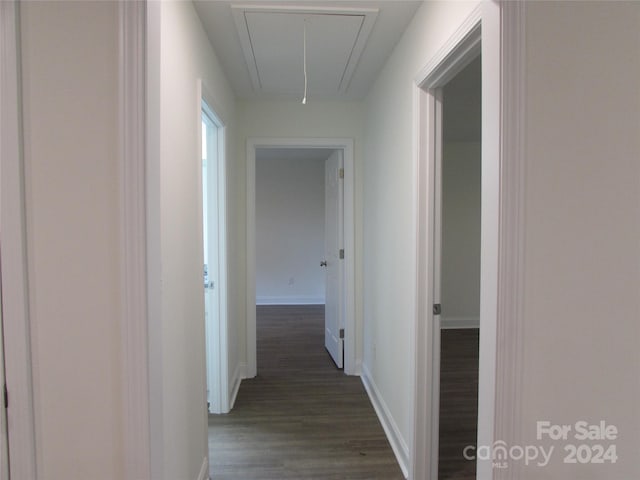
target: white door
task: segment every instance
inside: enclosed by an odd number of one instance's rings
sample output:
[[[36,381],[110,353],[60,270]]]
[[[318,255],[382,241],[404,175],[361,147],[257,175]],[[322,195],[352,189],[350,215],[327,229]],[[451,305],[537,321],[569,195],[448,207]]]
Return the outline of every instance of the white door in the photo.
[[[211,117],[210,113],[204,107],[202,117],[202,141],[203,217],[204,279],[205,325],[207,368],[207,398],[210,413],[219,413],[221,408],[220,375],[219,309],[219,298],[218,215],[218,197],[217,193],[218,177],[218,128]]]
[[[338,368],[343,368],[344,321],[342,288],[343,280],[343,263],[341,259],[341,251],[343,243],[343,181],[341,175],[343,164],[343,154],[342,150],[337,150],[325,161],[325,258],[321,265],[326,268],[325,319],[325,346]]]

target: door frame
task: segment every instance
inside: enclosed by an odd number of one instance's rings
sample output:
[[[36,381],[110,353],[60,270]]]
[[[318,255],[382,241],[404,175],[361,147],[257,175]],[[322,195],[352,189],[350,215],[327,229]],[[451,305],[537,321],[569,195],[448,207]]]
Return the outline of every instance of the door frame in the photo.
[[[30,315],[30,299],[28,285],[28,266],[27,249],[24,164],[23,151],[20,37],[20,1],[0,2],[0,222],[0,242],[2,246],[0,252],[2,300],[2,316],[4,340],[5,370],[5,380],[10,389],[11,407],[7,412],[11,428],[8,433],[8,441],[11,446],[8,458],[13,478],[37,478],[37,466],[35,440],[35,418],[33,389]]]
[[[217,324],[213,327],[217,334],[213,339],[207,338],[206,341],[213,343],[211,351],[216,353],[217,361],[213,366],[207,357],[207,376],[211,375],[209,369],[214,369],[212,377],[215,384],[214,396],[219,400],[213,413],[228,413],[231,407],[231,403],[229,395],[228,340],[228,296],[227,227],[227,182],[226,153],[227,135],[225,119],[219,113],[221,109],[216,107],[216,102],[205,82],[200,78],[197,82],[198,113],[199,125],[206,105],[206,113],[217,128],[217,175],[218,239],[217,243],[218,269],[216,278],[218,293],[218,301]],[[199,205],[203,209],[202,168],[200,161],[198,184],[200,200]],[[198,145],[202,145],[202,131],[198,128]],[[199,238],[203,239],[202,230]],[[199,217],[202,218],[202,210]]]
[[[415,121],[417,145],[416,169],[418,204],[417,281],[418,315],[415,326],[417,342],[416,349],[416,421],[413,460],[415,478],[437,479],[438,475],[440,369],[440,316],[433,313],[431,306],[440,302],[441,208],[442,154],[442,87],[480,54],[481,44],[480,12],[477,8],[457,33],[455,41],[442,54],[439,62],[428,65],[418,77],[414,85]],[[423,458],[417,454],[419,450],[427,453]]]
[[[246,223],[246,373],[246,377],[255,377],[257,373],[256,342],[256,278],[255,185],[256,149],[261,148],[330,148],[343,151],[344,171],[344,203],[343,207],[345,256],[344,261],[344,277],[343,294],[345,339],[344,344],[344,372],[349,375],[360,375],[360,364],[356,356],[356,346],[361,339],[361,332],[356,328],[355,311],[355,191],[354,140],[347,138],[248,138],[246,146],[246,210],[247,214]]]
[[[491,447],[496,439],[507,441],[515,436],[522,406],[520,376],[523,358],[520,346],[522,326],[522,283],[524,231],[524,57],[524,5],[520,2],[481,2],[414,79],[414,144],[415,199],[417,206],[417,250],[416,273],[417,303],[414,327],[414,424],[410,478],[434,480],[438,478],[439,365],[439,323],[432,310],[434,300],[434,245],[436,241],[435,168],[439,153],[435,140],[438,135],[439,89],[481,52],[482,56],[482,166],[480,335],[477,445]],[[477,478],[493,478],[493,461],[477,459]]]

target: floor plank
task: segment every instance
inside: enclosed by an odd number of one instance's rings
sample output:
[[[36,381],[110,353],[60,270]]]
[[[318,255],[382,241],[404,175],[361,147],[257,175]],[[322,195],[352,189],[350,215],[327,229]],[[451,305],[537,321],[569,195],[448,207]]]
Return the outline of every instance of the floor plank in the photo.
[[[471,480],[476,478],[476,462],[467,460],[463,457],[463,449],[468,445],[476,445],[477,429],[478,361],[479,329],[453,329],[441,331],[441,364],[440,399],[439,480]]]
[[[324,347],[324,306],[261,306],[257,308],[258,376],[242,382],[235,407],[229,415],[209,416],[209,442],[211,473],[213,479],[269,480],[292,479],[344,480],[348,479],[375,480],[392,480],[404,478],[380,424],[359,378],[347,376],[335,367]]]

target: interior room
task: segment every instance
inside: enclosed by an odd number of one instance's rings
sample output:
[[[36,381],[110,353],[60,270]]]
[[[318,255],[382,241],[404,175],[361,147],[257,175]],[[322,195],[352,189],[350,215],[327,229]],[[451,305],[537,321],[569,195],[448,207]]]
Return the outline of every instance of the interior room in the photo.
[[[639,2],[543,2],[355,0],[298,1],[184,0],[120,2],[0,1],[0,248],[1,300],[0,385],[4,386],[4,408],[0,410],[0,480],[172,480],[318,478],[443,479],[462,468],[472,478],[585,478],[640,479],[640,348],[640,200],[640,54],[638,56]],[[268,183],[263,150],[312,148],[343,152],[329,179],[342,187],[342,223],[337,222],[330,251],[321,254],[316,235],[297,242],[264,246],[276,221],[262,187]],[[216,222],[217,267],[209,260],[203,284],[205,228],[202,104],[209,106],[216,132],[215,204],[206,214]],[[453,103],[436,92],[451,79],[459,84],[460,114],[474,126],[450,128],[435,121]],[[436,237],[435,164],[443,160],[443,237]],[[338,284],[329,325],[326,312],[329,292],[316,276],[325,260]],[[459,445],[440,438],[440,414],[463,421]],[[463,355],[446,364],[447,336],[465,334]],[[467,462],[439,472],[439,440],[448,457]],[[554,454],[529,461],[516,454],[525,445]],[[285,327],[260,329],[260,308]],[[453,66],[464,64],[474,70],[471,88]],[[601,439],[576,438],[585,422]],[[286,204],[319,216],[320,208],[298,202]],[[217,293],[218,304],[204,308],[206,288]],[[470,401],[461,406],[439,395],[446,392]],[[566,440],[548,434],[565,425],[570,429]],[[470,222],[452,224],[449,206]],[[319,193],[319,185],[304,187],[305,200]],[[208,331],[204,318],[214,310],[216,321]],[[572,445],[582,456],[565,461]],[[601,444],[604,461],[591,461]],[[444,268],[435,259],[439,239]],[[311,265],[304,272],[288,260]],[[290,164],[279,177],[295,174]],[[301,179],[287,185],[303,190]],[[306,327],[285,336],[298,323]]]

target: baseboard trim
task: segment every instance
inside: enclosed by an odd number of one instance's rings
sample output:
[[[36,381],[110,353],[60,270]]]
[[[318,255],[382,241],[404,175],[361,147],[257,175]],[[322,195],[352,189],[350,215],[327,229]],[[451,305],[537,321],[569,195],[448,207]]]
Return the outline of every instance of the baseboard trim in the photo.
[[[307,296],[258,296],[256,299],[256,305],[318,305],[325,304],[325,297]]]
[[[367,393],[379,419],[405,478],[408,478],[409,453],[409,449],[401,434],[397,425],[393,418],[370,373],[366,365],[363,363],[361,379]]]
[[[480,324],[480,320],[479,317],[442,317],[441,320],[441,329],[460,329],[475,328],[479,328]]]
[[[238,363],[231,379],[231,386],[229,404],[229,410],[233,409],[239,390],[241,383],[242,379],[246,377],[247,367],[246,363]]]
[[[209,470],[208,457],[205,457],[201,466],[201,467],[197,480],[210,480],[209,474]]]

